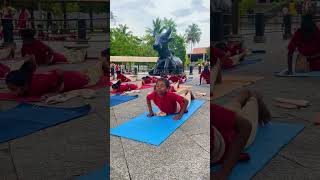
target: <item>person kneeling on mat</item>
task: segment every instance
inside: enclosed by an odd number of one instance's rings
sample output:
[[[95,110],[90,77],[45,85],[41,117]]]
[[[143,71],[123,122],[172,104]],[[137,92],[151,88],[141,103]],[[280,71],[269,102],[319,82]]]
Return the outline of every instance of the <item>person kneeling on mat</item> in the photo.
[[[99,61],[92,69],[87,69],[83,71],[64,71],[59,69],[43,72],[36,73],[36,64],[34,59],[30,55],[30,57],[20,68],[20,69],[9,72],[6,76],[6,84],[9,90],[19,96],[43,96],[44,99],[51,95],[55,94],[89,87],[97,84],[100,80],[103,75],[103,66],[105,66],[105,62]]]
[[[297,58],[295,68],[295,72],[301,72],[320,71],[320,48],[319,44],[320,40],[320,31],[317,27],[312,18],[312,15],[306,15],[302,17],[301,26],[294,34],[288,46],[288,69],[287,74],[292,74],[293,72],[292,68],[293,60],[293,55],[297,48],[299,54]]]
[[[258,126],[258,124],[267,124],[271,119],[271,115],[262,98],[257,92],[247,90],[243,90],[238,96],[225,107],[220,106],[212,103],[210,107],[211,127],[211,139],[212,141],[210,145],[211,159],[211,163],[216,164],[221,164],[221,168],[219,171],[210,173],[213,179],[222,180],[226,180],[231,173],[238,161],[245,161],[250,159],[249,154],[243,153],[244,149],[251,145],[255,138]]]
[[[179,92],[182,94],[178,94],[170,91],[170,84],[168,80],[163,78],[162,78],[157,81],[157,82],[155,86],[154,91],[147,96],[147,104],[149,112],[148,117],[151,117],[156,115],[153,111],[152,109],[151,102],[152,100],[154,102],[156,106],[160,109],[160,111],[157,115],[159,116],[166,116],[166,115],[178,113],[173,119],[178,120],[182,118],[183,114],[187,112],[191,102],[194,98],[194,97],[191,92],[192,91],[187,90],[183,92]]]
[[[34,38],[35,34],[35,30],[29,29],[25,29],[21,31],[21,35],[23,40],[21,51],[22,56],[24,57],[27,55],[34,55],[37,65],[51,65],[59,63],[63,63],[67,62],[67,60],[65,56],[59,53],[53,51],[49,46],[38,40]]]

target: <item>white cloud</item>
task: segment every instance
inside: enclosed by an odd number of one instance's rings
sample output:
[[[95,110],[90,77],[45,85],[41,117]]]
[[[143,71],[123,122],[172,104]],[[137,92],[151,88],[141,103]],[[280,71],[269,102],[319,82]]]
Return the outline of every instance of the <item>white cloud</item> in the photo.
[[[152,20],[158,17],[162,19],[164,17],[168,18],[172,18],[177,24],[177,29],[179,34],[185,34],[185,31],[188,25],[195,23],[199,26],[202,32],[201,39],[200,43],[195,46],[198,47],[202,47],[209,46],[210,42],[210,0],[115,0],[111,2],[111,10],[116,17],[117,24],[126,24],[135,35],[141,36],[145,34],[145,29],[152,26]],[[187,48],[187,51],[190,51],[190,48]]]

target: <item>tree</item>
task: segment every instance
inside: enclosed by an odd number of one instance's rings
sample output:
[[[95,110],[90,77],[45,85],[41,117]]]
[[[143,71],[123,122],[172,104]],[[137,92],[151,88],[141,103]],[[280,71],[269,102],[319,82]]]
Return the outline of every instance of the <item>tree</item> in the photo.
[[[192,52],[192,48],[195,43],[199,43],[200,41],[201,34],[202,34],[200,29],[197,24],[191,24],[191,26],[190,24],[186,30],[186,40],[189,44],[190,43],[191,50],[190,53],[190,59],[192,60],[191,56]]]
[[[162,33],[164,29],[163,23],[161,19],[159,18],[155,18],[157,19],[153,20],[153,26],[151,28],[147,28],[146,31],[148,34],[153,35],[154,32],[158,34]]]
[[[166,29],[171,28],[173,34],[177,32],[177,26],[173,19],[169,18],[171,19],[164,18],[162,22],[163,22],[163,27]]]
[[[117,29],[117,30],[121,31],[119,32],[126,36],[128,36],[132,34],[132,31],[128,31],[129,29],[130,28],[126,25],[123,25],[121,23]]]

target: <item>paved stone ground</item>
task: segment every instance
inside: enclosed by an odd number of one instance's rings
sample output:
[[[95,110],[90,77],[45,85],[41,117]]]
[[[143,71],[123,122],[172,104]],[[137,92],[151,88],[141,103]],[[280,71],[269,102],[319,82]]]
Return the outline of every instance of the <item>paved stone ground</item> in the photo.
[[[320,89],[319,78],[281,78],[273,76],[273,71],[279,71],[286,68],[286,48],[289,41],[283,41],[281,33],[273,33],[267,35],[267,42],[264,44],[254,44],[252,41],[253,37],[246,37],[246,44],[249,48],[262,49],[266,50],[267,54],[260,56],[263,57],[263,62],[241,68],[229,73],[233,74],[250,75],[265,76],[264,80],[259,81],[250,87],[261,92],[264,96],[267,104],[271,110],[274,117],[274,121],[282,121],[292,123],[297,122],[304,123],[306,127],[303,131],[279,152],[253,179],[256,180],[286,179],[295,180],[308,179],[313,180],[320,179],[320,175],[319,171],[320,167],[320,156],[319,154],[320,140],[319,141],[320,131],[319,127],[314,126],[312,122],[316,112],[320,112],[320,106],[319,102],[320,98],[319,89]],[[304,99],[309,101],[313,104],[311,107],[295,110],[285,110],[274,106],[274,102],[271,99],[277,97],[300,99]],[[215,101],[220,104],[224,104],[240,90],[238,90],[230,94]]]
[[[162,144],[158,147],[114,136],[110,136],[110,147],[111,179],[119,180],[126,179],[142,180],[143,179],[198,179],[209,173],[210,142],[209,117],[209,102],[207,99],[205,104],[196,112]],[[139,94],[139,98],[117,106],[112,107],[110,113],[111,114],[110,123],[111,129],[124,122],[139,115],[147,110],[145,98],[147,93],[153,89],[148,89],[143,91]],[[199,86],[199,76],[196,71],[193,77],[193,81],[186,84],[193,85],[192,91],[197,92],[206,92],[209,99],[209,86],[205,85]]]
[[[59,104],[54,106],[63,107],[75,107],[90,103],[92,107],[92,111],[86,116],[52,127],[45,129],[24,137],[0,144],[0,179],[21,179],[25,180],[46,179],[72,179],[80,175],[84,175],[99,168],[103,167],[104,163],[108,161],[109,157],[109,152],[108,137],[106,131],[109,122],[109,118],[107,114],[106,89],[101,89],[97,91],[97,97],[89,100],[84,100],[80,98],[76,98],[64,103]],[[42,70],[50,69],[59,67],[66,70],[80,70],[88,67],[88,65],[96,63],[93,61],[89,61],[85,63],[66,65],[56,65],[52,67],[41,67]],[[17,102],[0,101],[0,111],[11,108],[17,105]],[[97,48],[96,52],[89,52],[95,54],[104,49],[105,46],[92,44]],[[57,48],[62,44],[56,43],[53,48]]]

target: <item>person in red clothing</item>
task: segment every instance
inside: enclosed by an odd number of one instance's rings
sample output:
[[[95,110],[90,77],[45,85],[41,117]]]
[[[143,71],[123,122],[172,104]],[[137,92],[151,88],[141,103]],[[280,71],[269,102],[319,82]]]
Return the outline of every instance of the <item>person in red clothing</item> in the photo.
[[[112,84],[111,89],[112,87],[112,93],[122,93],[126,92],[140,89],[142,85],[142,81],[140,82],[135,83],[137,84],[130,83],[122,84],[122,83],[119,79],[119,81],[116,82],[118,83]]]
[[[7,66],[1,63],[0,64],[0,78],[4,78],[7,74],[8,73],[10,72],[10,67]]]
[[[224,43],[216,43],[214,47],[211,49],[211,53],[213,56],[213,63],[215,64],[218,58],[219,59],[221,60],[221,67],[224,69],[229,69],[234,67],[239,64],[244,57],[245,57],[246,53],[245,51],[239,54],[233,55],[232,54],[229,50],[225,51],[226,47],[226,44]]]
[[[27,28],[27,20],[30,16],[30,13],[24,8],[22,8],[19,15],[19,19],[18,24],[19,30],[20,36],[22,31],[22,30]]]
[[[301,72],[316,71],[320,71],[320,48],[319,44],[320,40],[320,31],[317,27],[312,18],[312,15],[305,15],[302,19],[301,26],[294,34],[288,46],[288,70],[287,74],[293,74],[292,65],[293,54],[297,49],[299,53],[297,60],[296,72],[303,71]]]
[[[22,56],[24,57],[27,55],[34,55],[35,57],[36,62],[39,66],[44,64],[49,65],[60,63],[67,62],[67,60],[65,56],[59,53],[55,52],[48,46],[42,42],[38,40],[34,39],[35,31],[31,29],[25,29],[21,31],[21,35],[23,40],[21,51]]]
[[[200,86],[202,82],[202,79],[204,79],[208,85],[209,83],[210,85],[210,71],[208,66],[205,66],[203,71],[201,72],[200,77]]]
[[[160,110],[160,111],[157,115],[160,116],[179,113],[172,119],[177,120],[178,120],[182,118],[183,114],[187,112],[191,102],[194,98],[190,90],[189,92],[188,90],[181,95],[177,94],[173,92],[170,92],[170,82],[166,79],[162,78],[157,81],[154,91],[147,96],[147,104],[149,112],[148,117],[155,116],[156,114],[154,113],[151,104],[152,100],[155,104]]]
[[[56,94],[89,87],[98,83],[102,74],[102,68],[105,64],[102,62],[98,62],[96,66],[94,66],[95,72],[100,72],[100,74],[92,74],[87,69],[82,72],[78,71],[63,71],[58,69],[45,72],[35,72],[37,67],[36,63],[34,59],[30,58],[20,68],[20,69],[9,72],[6,76],[6,84],[9,90],[19,96],[42,96],[46,97],[50,95]],[[99,64],[101,70],[96,68]]]
[[[121,71],[117,71],[116,74],[117,72],[117,80],[120,80],[122,82],[131,82],[131,79],[127,78],[126,76],[121,73]]]
[[[224,107],[215,104],[211,104],[210,109],[210,116],[212,120],[211,127],[211,141],[210,146],[211,158],[210,160],[213,165],[221,164],[221,169],[216,172],[211,172],[213,179],[227,179],[236,163],[243,160],[249,160],[250,158],[249,154],[243,153],[244,149],[251,145],[255,138],[258,126],[258,124],[266,124],[271,120],[271,115],[260,94],[256,92],[248,90],[243,90],[234,100]]]

